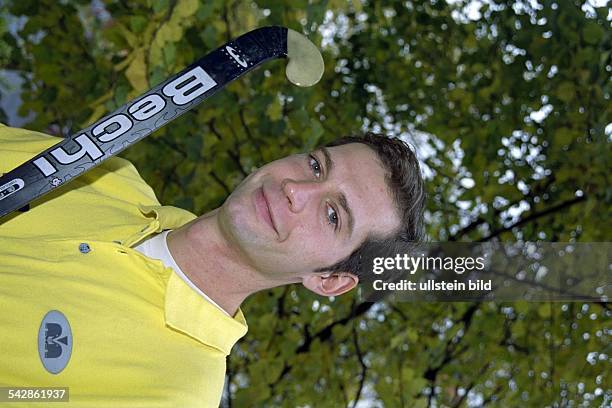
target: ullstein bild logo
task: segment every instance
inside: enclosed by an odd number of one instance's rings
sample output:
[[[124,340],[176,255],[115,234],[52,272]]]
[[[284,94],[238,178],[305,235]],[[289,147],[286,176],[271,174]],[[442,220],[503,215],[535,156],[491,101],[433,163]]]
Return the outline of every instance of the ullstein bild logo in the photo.
[[[68,364],[71,354],[73,343],[71,329],[67,319],[62,313],[56,310],[52,310],[45,315],[41,323],[38,334],[38,349],[40,358],[43,365],[47,371],[53,374],[57,374],[63,370]]]

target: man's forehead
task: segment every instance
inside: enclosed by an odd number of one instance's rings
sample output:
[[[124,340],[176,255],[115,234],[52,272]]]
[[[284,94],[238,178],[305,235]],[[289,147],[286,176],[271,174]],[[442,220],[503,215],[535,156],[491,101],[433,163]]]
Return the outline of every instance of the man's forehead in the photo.
[[[325,169],[329,171],[331,165],[330,179],[337,183],[337,187],[343,192],[344,205],[340,204],[349,208],[356,229],[366,229],[365,234],[373,233],[386,234],[396,229],[399,225],[399,219],[396,207],[386,181],[386,170],[381,163],[373,149],[362,143],[351,143],[343,145],[330,147],[321,147],[316,150],[325,160]]]
[[[368,171],[375,171],[385,173],[384,167],[381,163],[375,151],[366,145],[361,143],[350,143],[336,146],[328,147],[323,146],[316,149],[317,150],[324,154],[327,153],[335,165],[348,167],[351,170],[356,170],[357,166],[371,166]]]

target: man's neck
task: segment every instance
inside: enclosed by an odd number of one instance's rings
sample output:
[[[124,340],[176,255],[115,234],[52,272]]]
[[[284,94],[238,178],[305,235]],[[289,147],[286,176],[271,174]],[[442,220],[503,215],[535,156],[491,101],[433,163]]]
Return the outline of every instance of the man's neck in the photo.
[[[167,237],[167,242],[169,250],[178,265],[191,281],[216,303],[233,317],[243,301],[250,295],[256,292],[270,287],[243,259],[237,249],[232,247],[222,234],[218,225],[217,218],[218,208],[181,227],[169,233]]]

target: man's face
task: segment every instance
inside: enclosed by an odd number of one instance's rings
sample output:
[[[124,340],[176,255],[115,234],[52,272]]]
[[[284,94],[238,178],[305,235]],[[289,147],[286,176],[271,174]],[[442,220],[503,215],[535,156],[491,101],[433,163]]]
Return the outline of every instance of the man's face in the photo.
[[[320,267],[331,265],[345,258],[360,245],[369,234],[384,236],[396,230],[400,224],[396,209],[384,178],[385,172],[372,148],[360,143],[353,143],[334,147],[319,149],[307,154],[297,154],[270,163],[249,175],[231,194],[221,208],[219,214],[219,223],[224,235],[246,260],[262,274],[279,284],[298,281],[297,277],[302,277]]]

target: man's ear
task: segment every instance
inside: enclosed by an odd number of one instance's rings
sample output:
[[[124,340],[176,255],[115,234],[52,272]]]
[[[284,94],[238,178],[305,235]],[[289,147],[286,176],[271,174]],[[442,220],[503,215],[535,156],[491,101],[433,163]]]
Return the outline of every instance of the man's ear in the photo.
[[[303,286],[315,293],[324,296],[338,296],[354,288],[360,279],[355,275],[347,272],[322,273],[315,273],[304,278],[302,282]]]

